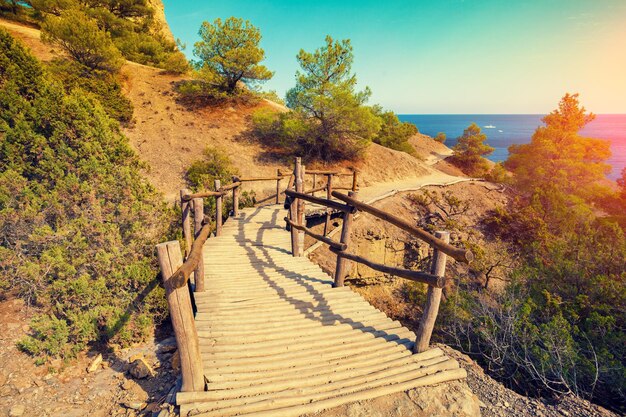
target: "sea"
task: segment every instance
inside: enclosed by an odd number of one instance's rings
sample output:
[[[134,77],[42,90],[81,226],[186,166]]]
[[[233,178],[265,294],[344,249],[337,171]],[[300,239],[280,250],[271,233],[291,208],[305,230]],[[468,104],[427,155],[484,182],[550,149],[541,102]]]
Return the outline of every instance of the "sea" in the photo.
[[[439,132],[444,132],[447,137],[445,144],[450,147],[456,145],[456,138],[462,134],[464,129],[473,122],[477,124],[487,136],[487,143],[496,149],[488,158],[495,162],[505,161],[508,156],[508,147],[513,144],[522,144],[530,142],[532,135],[538,126],[543,125],[541,119],[545,116],[540,114],[515,115],[495,114],[491,115],[487,114],[469,115],[453,114],[449,115],[439,114],[406,114],[398,116],[401,121],[408,122],[415,124],[421,133],[434,137]],[[613,180],[619,178],[622,170],[626,165],[626,114],[600,114],[579,133],[583,136],[606,140],[610,142],[611,156],[607,162],[613,167],[608,177]]]

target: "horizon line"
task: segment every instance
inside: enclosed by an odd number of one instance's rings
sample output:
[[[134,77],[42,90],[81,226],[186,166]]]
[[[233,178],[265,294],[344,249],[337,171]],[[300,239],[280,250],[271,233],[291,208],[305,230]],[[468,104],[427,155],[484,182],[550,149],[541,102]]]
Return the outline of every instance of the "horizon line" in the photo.
[[[475,116],[482,116],[517,115],[540,116],[550,114],[548,113],[402,113],[398,112],[397,115],[444,115],[448,116],[452,115]],[[626,116],[626,113],[592,113],[595,115],[605,115],[622,116]]]

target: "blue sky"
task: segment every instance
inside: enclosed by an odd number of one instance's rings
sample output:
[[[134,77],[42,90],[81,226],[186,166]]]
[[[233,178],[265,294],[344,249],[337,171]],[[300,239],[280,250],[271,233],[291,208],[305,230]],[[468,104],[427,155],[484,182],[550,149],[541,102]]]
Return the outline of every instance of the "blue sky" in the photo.
[[[537,0],[519,1],[485,0],[397,1],[345,0],[287,1],[249,0],[210,1],[164,0],[166,17],[175,36],[187,44],[187,56],[192,57],[193,45],[199,38],[197,32],[202,22],[233,16],[247,19],[261,30],[263,37],[261,44],[266,53],[265,65],[276,74],[263,88],[276,90],[281,97],[293,85],[298,67],[295,57],[300,49],[311,51],[321,46],[327,33],[337,39],[351,38],[355,56],[354,71],[361,87],[368,85],[373,90],[372,101],[399,113],[544,113],[554,109],[564,92],[579,92],[582,104],[595,113],[626,113],[626,0]]]

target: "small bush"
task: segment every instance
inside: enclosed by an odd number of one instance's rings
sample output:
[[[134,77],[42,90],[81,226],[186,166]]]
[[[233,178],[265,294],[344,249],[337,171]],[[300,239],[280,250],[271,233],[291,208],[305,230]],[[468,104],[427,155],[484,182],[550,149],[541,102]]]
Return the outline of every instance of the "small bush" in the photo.
[[[69,343],[70,330],[66,321],[59,319],[52,315],[41,315],[31,321],[31,335],[23,338],[17,344],[19,349],[34,356],[61,357],[67,358],[73,356],[77,353],[76,346]]]
[[[238,174],[237,169],[232,164],[229,157],[223,150],[212,147],[207,147],[203,152],[203,159],[193,162],[187,171],[186,178],[194,191],[213,189],[214,185],[214,180],[218,179],[225,185],[232,182],[232,177]]]
[[[182,52],[177,51],[169,55],[163,64],[163,68],[166,73],[175,74],[186,74],[190,70],[190,66],[188,61],[185,56]]]
[[[258,102],[259,98],[256,94],[246,89],[240,89],[236,90],[236,94],[229,93],[219,86],[211,84],[202,80],[187,80],[176,83],[175,90],[178,94],[178,101],[182,104],[190,108],[199,108],[207,106],[214,106],[230,104],[253,104]]]
[[[261,91],[256,94],[258,94],[260,98],[266,99],[273,102],[278,104],[285,105],[285,103],[284,99],[279,96],[276,92],[275,90],[271,90],[267,91]]]
[[[209,190],[214,190],[214,181],[218,178],[223,186],[232,183],[232,177],[237,175],[238,171],[232,164],[231,160],[225,152],[217,148],[211,147],[207,147],[203,153],[203,159],[193,162],[187,171],[187,180],[194,191]],[[240,207],[252,207],[256,202],[256,196],[254,192],[250,191],[243,191],[240,195],[239,203]],[[226,218],[233,207],[232,197],[230,195],[224,198],[223,209],[222,215]],[[213,214],[215,210],[215,198],[207,198],[204,202],[204,208],[206,213]]]
[[[447,138],[446,134],[443,132],[438,132],[434,139],[435,140],[438,142],[442,143],[446,143],[445,142]]]
[[[107,113],[110,117],[124,123],[130,122],[133,114],[133,106],[129,99],[124,96],[120,83],[115,76],[106,71],[91,70],[77,62],[62,59],[52,61],[47,67],[53,77],[61,82],[65,89],[69,93],[75,89],[79,89],[92,94],[94,98],[100,102]]]
[[[333,161],[352,160],[359,158],[370,143],[369,139],[362,136],[327,133],[322,125],[298,112],[282,113],[278,114],[269,110],[259,110],[253,114],[253,131],[263,144],[277,150],[285,156],[301,156],[309,160]],[[359,128],[369,131],[376,131],[380,123],[380,119],[373,115],[367,107],[361,107],[352,111],[362,115],[358,117],[363,123]]]
[[[510,177],[508,171],[504,167],[502,163],[496,163],[493,167],[483,178],[489,181],[496,183],[506,183],[510,182]]]
[[[42,41],[57,45],[64,49],[71,57],[85,66],[97,70],[105,70],[111,72],[117,71],[123,63],[121,54],[113,43],[109,34],[99,28],[97,21],[78,10],[66,10],[59,16],[48,16],[42,27]]]
[[[483,133],[478,125],[472,123],[457,140],[457,144],[453,147],[454,153],[449,161],[463,170],[466,174],[477,177],[482,177],[486,175],[489,170],[489,164],[484,157],[491,154],[494,150],[494,148],[486,144],[487,136]]]
[[[384,111],[378,106],[373,106],[373,113],[382,119],[382,124],[378,134],[373,138],[373,142],[377,143],[388,148],[405,152],[412,155],[416,153],[414,148],[408,143],[408,139],[412,136],[418,133],[418,129],[414,124],[400,121],[395,113],[391,111]]]

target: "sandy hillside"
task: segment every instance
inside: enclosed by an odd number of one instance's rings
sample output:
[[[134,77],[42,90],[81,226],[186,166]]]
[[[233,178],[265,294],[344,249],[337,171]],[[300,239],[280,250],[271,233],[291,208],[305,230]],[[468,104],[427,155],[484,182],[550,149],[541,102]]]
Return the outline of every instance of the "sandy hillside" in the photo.
[[[259,176],[274,175],[277,168],[289,169],[288,164],[282,164],[268,157],[261,145],[247,138],[246,132],[250,127],[250,116],[260,108],[270,108],[280,112],[285,109],[272,102],[264,101],[255,105],[244,105],[213,107],[191,110],[177,103],[174,85],[181,77],[164,74],[161,70],[127,61],[121,72],[124,82],[125,92],[134,105],[134,123],[123,130],[140,156],[149,166],[147,176],[169,201],[173,201],[184,184],[184,172],[191,163],[201,157],[202,150],[209,146],[224,149],[242,176]],[[433,173],[426,162],[433,161],[449,152],[448,148],[423,135],[417,135],[411,140],[419,155],[419,159],[402,152],[395,151],[373,144],[367,151],[364,159],[356,164],[348,163],[333,167],[347,170],[353,168],[359,169],[360,184],[364,186],[401,179],[416,178]],[[0,20],[0,25],[8,29],[11,34],[23,42],[41,60],[50,60],[61,52],[41,43],[38,30]],[[258,193],[272,190],[275,184],[259,183],[254,185]],[[332,168],[327,166],[316,165],[308,168]]]

